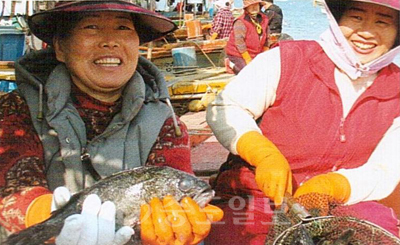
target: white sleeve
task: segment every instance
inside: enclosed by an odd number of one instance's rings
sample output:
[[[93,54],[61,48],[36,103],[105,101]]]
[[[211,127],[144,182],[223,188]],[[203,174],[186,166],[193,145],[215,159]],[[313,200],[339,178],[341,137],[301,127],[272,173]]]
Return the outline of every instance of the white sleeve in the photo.
[[[349,181],[351,188],[351,194],[347,204],[354,204],[362,201],[379,200],[384,198],[391,194],[400,181],[400,116],[394,120],[392,125],[381,140],[368,160],[366,164],[354,169],[342,169],[337,172],[345,176]]]
[[[248,65],[232,80],[209,106],[207,110],[207,122],[220,143],[232,153],[237,154],[236,149],[236,144],[241,135],[249,131],[257,131],[261,132],[255,121],[264,113],[264,111],[274,103],[281,72],[280,54],[279,47],[277,47],[259,55]]]

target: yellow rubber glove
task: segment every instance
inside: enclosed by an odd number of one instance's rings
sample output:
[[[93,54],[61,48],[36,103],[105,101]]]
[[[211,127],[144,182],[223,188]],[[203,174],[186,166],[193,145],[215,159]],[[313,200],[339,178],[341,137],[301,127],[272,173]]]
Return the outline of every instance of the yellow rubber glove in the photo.
[[[251,165],[256,167],[255,172],[255,181],[262,192],[268,197],[273,200],[276,205],[281,206],[285,192],[292,194],[292,175],[290,167],[287,160],[273,143],[260,133],[255,131],[250,131],[240,137],[237,144],[237,151],[239,155]]]
[[[336,200],[342,203],[344,203],[349,199],[351,191],[351,187],[349,182],[346,177],[338,173],[326,173],[328,174],[323,174],[315,176],[302,184],[295,192],[294,197],[296,198],[302,195],[312,193],[316,193],[325,194],[331,196]]]
[[[210,40],[214,40],[218,37],[218,33],[214,32],[210,38]]]
[[[51,212],[52,194],[46,194],[40,196],[33,200],[31,204],[28,207],[25,217],[25,226],[28,227],[32,226],[41,222],[49,218],[51,214]]]
[[[245,60],[246,64],[249,64],[252,60],[252,59],[249,53],[247,52],[249,51],[245,51],[245,52],[241,54],[242,58]]]
[[[209,29],[213,28],[212,27],[212,23],[210,23],[208,24],[202,25],[202,30]]]
[[[157,245],[155,244],[176,245],[197,244],[200,242],[208,235],[211,228],[211,223],[216,222],[222,219],[223,214],[222,210],[215,206],[209,205],[202,209],[198,205],[194,200],[189,197],[185,197],[179,204],[172,196],[166,196],[162,201],[157,198],[153,198],[149,204],[145,204],[141,206],[141,213],[140,217],[141,227],[141,237],[143,245]]]

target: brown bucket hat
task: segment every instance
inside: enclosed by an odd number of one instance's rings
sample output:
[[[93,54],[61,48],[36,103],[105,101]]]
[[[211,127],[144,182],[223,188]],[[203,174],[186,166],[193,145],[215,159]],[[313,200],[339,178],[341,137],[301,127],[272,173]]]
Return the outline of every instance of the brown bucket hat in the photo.
[[[61,20],[68,19],[68,15],[73,19],[74,14],[87,12],[108,11],[122,12],[131,13],[135,20],[134,22],[141,44],[160,38],[177,29],[177,26],[169,19],[161,15],[131,3],[126,0],[99,0],[95,1],[91,0],[78,0],[74,1],[69,1],[58,5],[53,9],[37,13],[28,18],[28,25],[32,33],[44,42],[51,44],[56,31],[57,26]]]
[[[243,8],[245,8],[251,5],[255,4],[266,5],[266,2],[265,2],[261,0],[244,0],[243,3]]]

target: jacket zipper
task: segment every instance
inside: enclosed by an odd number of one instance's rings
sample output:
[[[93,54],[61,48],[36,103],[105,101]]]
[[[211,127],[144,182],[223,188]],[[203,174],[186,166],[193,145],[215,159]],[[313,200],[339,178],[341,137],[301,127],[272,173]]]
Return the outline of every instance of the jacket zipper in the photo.
[[[102,179],[102,178],[98,172],[95,169],[92,163],[90,154],[87,151],[85,147],[84,149],[82,149],[81,159],[83,166],[91,175],[94,179],[94,180],[98,181]]]
[[[340,142],[342,142],[342,143],[346,142],[346,137],[344,129],[344,126],[345,118],[342,117],[341,120],[339,130],[340,138]]]

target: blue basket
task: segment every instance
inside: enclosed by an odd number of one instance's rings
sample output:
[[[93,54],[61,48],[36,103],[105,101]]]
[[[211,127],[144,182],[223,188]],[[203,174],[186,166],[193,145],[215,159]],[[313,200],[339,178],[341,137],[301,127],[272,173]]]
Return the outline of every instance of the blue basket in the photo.
[[[21,31],[17,30],[15,27],[11,26],[1,26],[0,29],[0,60],[3,61],[14,61],[18,59],[19,57],[23,55],[25,44],[25,34]]]
[[[10,92],[15,89],[17,88],[17,86],[15,82],[0,80],[0,91],[5,92]]]
[[[197,66],[197,62],[196,55],[195,47],[181,47],[179,48],[174,48],[170,51],[172,52],[174,66],[179,67],[190,67]]]

